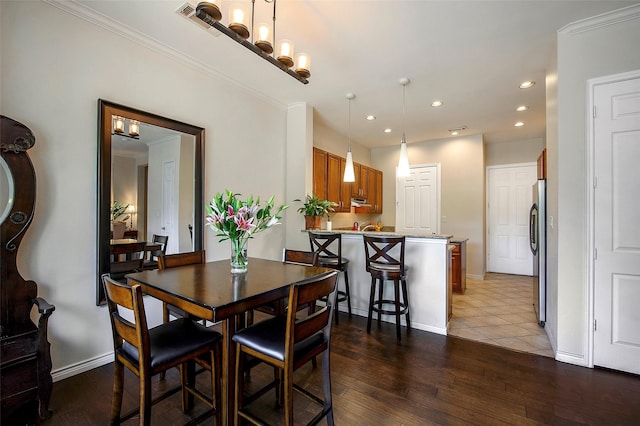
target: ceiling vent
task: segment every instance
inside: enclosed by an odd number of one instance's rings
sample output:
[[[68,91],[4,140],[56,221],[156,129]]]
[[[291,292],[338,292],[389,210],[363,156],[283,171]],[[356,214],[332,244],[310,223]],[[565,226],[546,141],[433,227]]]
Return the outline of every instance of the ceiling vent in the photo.
[[[184,17],[197,24],[202,28],[206,30],[210,33],[217,37],[221,34],[217,29],[207,23],[196,16],[196,7],[188,2],[184,2],[177,10],[176,8],[176,13]]]

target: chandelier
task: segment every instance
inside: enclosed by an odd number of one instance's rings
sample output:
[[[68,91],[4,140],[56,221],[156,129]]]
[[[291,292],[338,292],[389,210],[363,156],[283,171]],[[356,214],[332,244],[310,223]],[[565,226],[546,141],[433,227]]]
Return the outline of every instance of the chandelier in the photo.
[[[294,45],[291,41],[284,39],[278,41],[277,50],[272,46],[275,39],[276,7],[276,0],[263,0],[267,3],[273,3],[272,28],[265,24],[258,24],[256,32],[254,22],[255,0],[251,0],[251,12],[247,13],[246,6],[242,4],[232,5],[228,11],[228,26],[221,24],[222,15],[219,4],[221,0],[213,0],[199,3],[196,8],[196,17],[261,57],[304,84],[307,84],[310,76],[310,59],[307,53],[299,53],[294,56]]]
[[[125,121],[128,120],[121,116],[113,115],[112,118],[113,123],[112,130],[112,135],[117,135],[126,137],[134,139],[139,139],[140,125],[139,120],[128,119],[129,123],[128,129],[128,133],[125,133]]]

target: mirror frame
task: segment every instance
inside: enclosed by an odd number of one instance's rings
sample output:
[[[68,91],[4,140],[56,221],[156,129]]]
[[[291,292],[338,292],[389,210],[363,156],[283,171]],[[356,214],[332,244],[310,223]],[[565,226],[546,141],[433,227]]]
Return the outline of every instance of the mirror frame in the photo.
[[[111,140],[111,116],[117,115],[132,119],[138,120],[143,123],[165,128],[195,136],[194,192],[194,217],[193,236],[194,250],[203,250],[204,220],[204,147],[205,129],[158,115],[99,99],[98,104],[98,176],[97,183],[98,187],[97,208],[97,270],[96,293],[96,305],[100,306],[106,303],[102,282],[100,278],[103,273],[108,273],[110,264],[110,225],[112,153]]]

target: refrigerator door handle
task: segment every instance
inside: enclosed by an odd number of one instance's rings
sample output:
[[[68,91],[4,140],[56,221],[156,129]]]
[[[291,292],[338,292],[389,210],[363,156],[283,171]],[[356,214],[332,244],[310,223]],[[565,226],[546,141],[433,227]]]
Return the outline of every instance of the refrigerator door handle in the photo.
[[[537,227],[536,219],[537,217],[537,208],[536,204],[533,204],[530,210],[529,231],[530,249],[533,255],[537,255],[536,227]]]

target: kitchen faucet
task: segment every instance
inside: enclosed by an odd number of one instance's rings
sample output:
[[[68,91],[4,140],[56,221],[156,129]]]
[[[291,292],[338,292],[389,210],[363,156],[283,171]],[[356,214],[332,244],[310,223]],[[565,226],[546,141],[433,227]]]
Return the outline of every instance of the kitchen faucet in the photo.
[[[377,228],[375,226],[369,223],[369,224],[364,225],[364,224],[360,226],[359,231],[365,231],[369,228],[370,228],[374,230]]]

